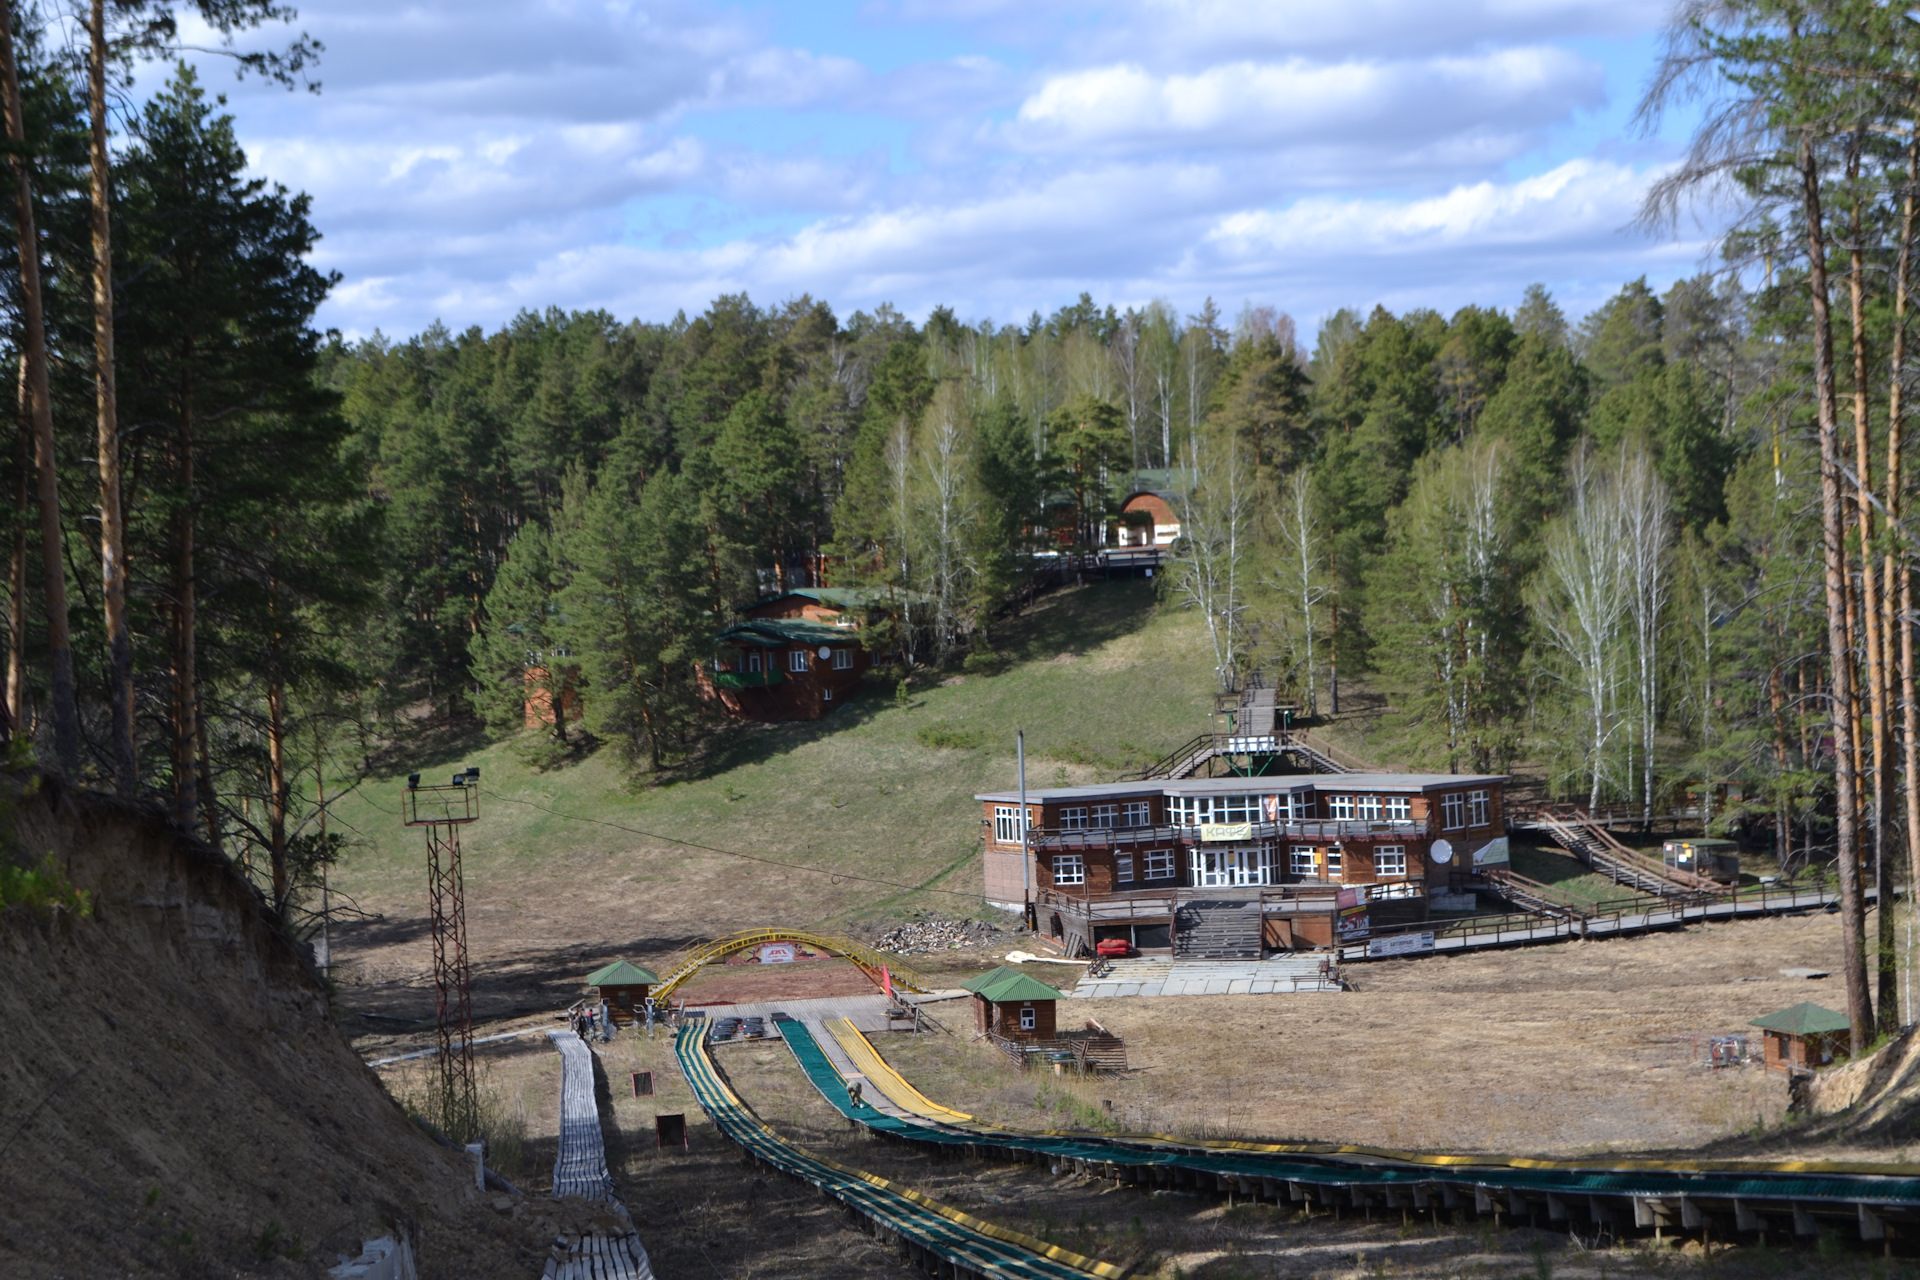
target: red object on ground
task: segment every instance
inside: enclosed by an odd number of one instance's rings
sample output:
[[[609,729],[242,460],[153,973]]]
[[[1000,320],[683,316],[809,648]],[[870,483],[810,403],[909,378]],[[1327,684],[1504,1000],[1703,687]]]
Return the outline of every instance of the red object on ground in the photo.
[[[1120,938],[1110,938],[1097,943],[1096,951],[1099,956],[1111,958],[1124,957],[1130,954],[1133,950],[1132,945],[1128,940]]]

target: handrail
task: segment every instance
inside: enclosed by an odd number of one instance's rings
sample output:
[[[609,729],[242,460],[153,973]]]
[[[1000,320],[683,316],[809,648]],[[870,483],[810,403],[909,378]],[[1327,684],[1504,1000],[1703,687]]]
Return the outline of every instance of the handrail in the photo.
[[[653,998],[664,999],[706,965],[717,959],[768,943],[790,941],[851,960],[878,984],[883,965],[893,985],[921,995],[931,990],[925,979],[913,970],[900,965],[891,957],[850,939],[788,929],[767,928],[741,932],[697,946],[677,959],[663,978],[648,993]]]

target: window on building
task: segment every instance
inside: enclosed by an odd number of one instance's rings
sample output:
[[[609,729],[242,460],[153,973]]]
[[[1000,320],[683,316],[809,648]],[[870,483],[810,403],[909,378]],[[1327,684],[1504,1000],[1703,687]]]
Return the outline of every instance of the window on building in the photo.
[[[1326,872],[1329,878],[1337,878],[1341,875],[1343,858],[1341,847],[1336,845],[1327,847],[1325,855]]]
[[[1406,851],[1404,846],[1390,845],[1375,846],[1374,855],[1375,874],[1380,877],[1395,876],[1404,876],[1406,872]]]
[[[1382,811],[1380,797],[1372,795],[1355,796],[1356,815],[1360,820],[1375,821],[1380,820]]]
[[[789,651],[789,671],[793,673],[806,673],[810,668],[809,662],[810,654],[808,650],[799,649]]]
[[[1091,828],[1101,830],[1113,829],[1116,825],[1119,811],[1117,804],[1091,805],[1089,819]]]
[[[1134,880],[1134,862],[1133,855],[1129,853],[1116,854],[1116,882],[1120,884],[1131,884]]]
[[[994,830],[996,843],[1004,845],[1017,845],[1021,843],[1023,833],[1019,807],[1015,805],[995,805],[994,810]]]
[[[1174,857],[1172,850],[1155,850],[1144,853],[1144,865],[1145,879],[1149,881],[1173,879],[1175,874]]]
[[[1465,797],[1463,793],[1446,793],[1442,799],[1442,826],[1444,830],[1456,830],[1466,827],[1466,812]]]
[[[1473,790],[1468,793],[1469,825],[1475,827],[1490,826],[1490,793],[1486,790]]]
[[[1385,816],[1388,820],[1399,821],[1411,821],[1411,806],[1410,797],[1404,796],[1388,796],[1383,798]]]
[[[1128,801],[1121,805],[1121,826],[1126,827],[1145,827],[1150,825],[1150,803],[1146,801]]]
[[[1085,806],[1063,808],[1060,812],[1060,826],[1062,830],[1085,830],[1088,826],[1088,811]]]
[[[833,700],[833,690],[830,686],[823,690],[823,701],[829,701]]]
[[[1335,820],[1351,820],[1354,816],[1354,797],[1347,795],[1334,795],[1328,797],[1329,817]]]
[[[1085,871],[1083,859],[1080,855],[1055,855],[1052,865],[1054,885],[1079,885],[1085,883]]]
[[[745,671],[756,674],[762,670],[762,654],[757,651],[751,651],[746,654]]]
[[[832,661],[834,670],[851,670],[854,664],[854,656],[851,649],[834,649]]]
[[[1020,1028],[1024,1031],[1033,1031],[1037,1025],[1037,1018],[1035,1009],[1030,1006],[1023,1006],[1020,1012]]]
[[[1289,870],[1291,874],[1298,876],[1315,876],[1317,863],[1315,849],[1307,846],[1293,846],[1290,850]]]

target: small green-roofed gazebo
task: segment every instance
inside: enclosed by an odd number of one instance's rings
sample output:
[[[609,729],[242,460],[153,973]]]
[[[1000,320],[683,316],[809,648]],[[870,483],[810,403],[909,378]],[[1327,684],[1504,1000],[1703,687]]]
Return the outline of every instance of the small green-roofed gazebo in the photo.
[[[1843,1051],[1851,1025],[1846,1015],[1810,1002],[1803,1002],[1756,1019],[1749,1024],[1764,1031],[1766,1067],[1777,1070],[1811,1070],[1832,1061],[1836,1052]]]
[[[625,1025],[633,1020],[635,1003],[644,1005],[650,987],[659,981],[657,975],[624,959],[613,962],[587,976],[587,985],[599,988],[602,1000],[608,1005],[616,1022]]]
[[[961,987],[974,993],[979,1030],[1008,1039],[1023,1040],[1052,1040],[1056,1029],[1055,1002],[1064,997],[1056,989],[1020,971],[1004,966],[962,983]]]

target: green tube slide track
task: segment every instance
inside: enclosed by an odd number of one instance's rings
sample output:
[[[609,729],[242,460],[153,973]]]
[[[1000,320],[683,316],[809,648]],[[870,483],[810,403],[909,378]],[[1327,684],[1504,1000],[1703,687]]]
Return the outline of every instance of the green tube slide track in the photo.
[[[971,1154],[1026,1161],[1041,1159],[1126,1182],[1184,1185],[1324,1203],[1410,1205],[1472,1203],[1483,1211],[1498,1208],[1518,1215],[1544,1208],[1547,1221],[1564,1221],[1570,1205],[1582,1218],[1627,1223],[1650,1226],[1672,1214],[1675,1226],[1703,1210],[1729,1213],[1748,1231],[1772,1214],[1799,1234],[1813,1234],[1812,1218],[1857,1220],[1864,1238],[1880,1239],[1886,1222],[1920,1223],[1920,1169],[1896,1165],[1883,1172],[1839,1171],[1814,1165],[1726,1168],[1727,1163],[1643,1160],[1541,1161],[1485,1157],[1428,1157],[1355,1148],[1263,1150],[1255,1143],[1186,1144],[1172,1138],[1063,1135],[894,1117],[848,1099],[847,1083],[802,1024],[788,1021],[780,1030],[806,1076],[843,1115],[881,1135],[933,1147],[960,1148]]]
[[[1121,1280],[1124,1270],[980,1220],[885,1179],[810,1154],[783,1139],[759,1121],[721,1077],[708,1052],[702,1025],[682,1026],[674,1042],[677,1060],[698,1101],[725,1135],[767,1165],[810,1184],[871,1222],[879,1233],[946,1264],[958,1274],[1014,1280]],[[797,1029],[795,1024],[783,1024],[783,1032]]]

